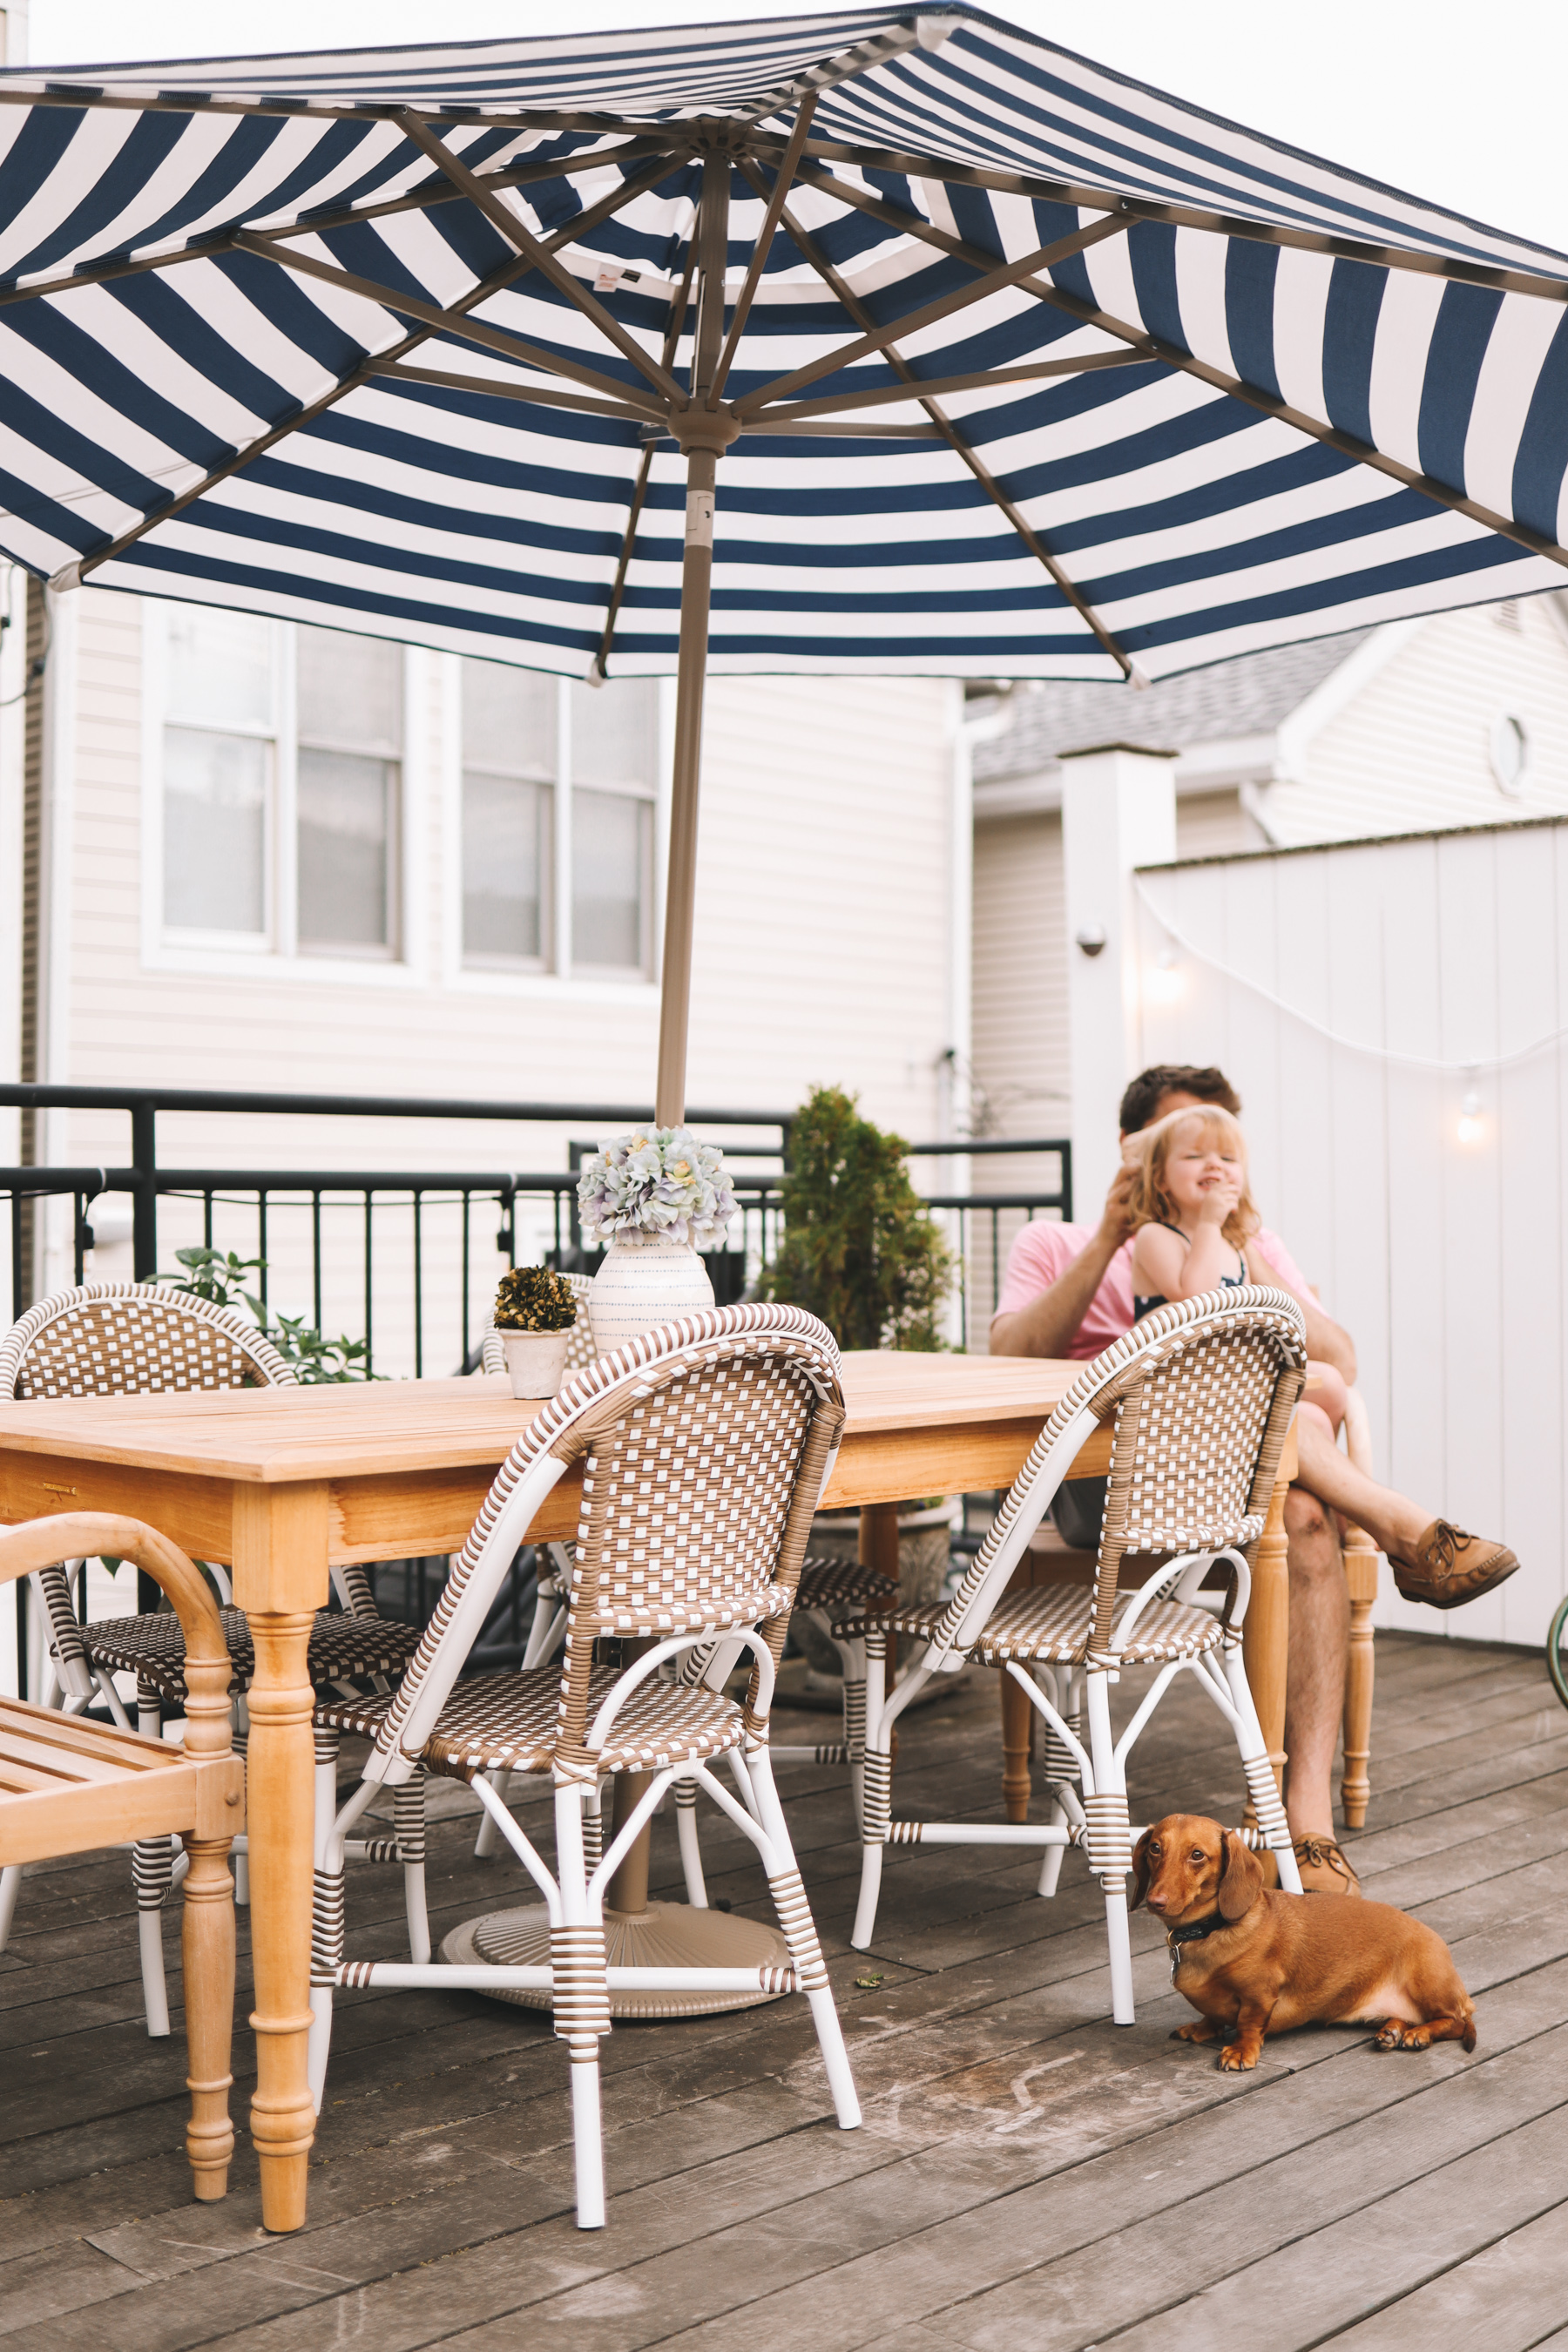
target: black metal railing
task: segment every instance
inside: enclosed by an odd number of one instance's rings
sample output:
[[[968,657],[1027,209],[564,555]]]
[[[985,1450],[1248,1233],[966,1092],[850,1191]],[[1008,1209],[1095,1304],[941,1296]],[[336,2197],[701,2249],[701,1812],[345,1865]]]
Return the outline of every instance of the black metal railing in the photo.
[[[159,1114],[484,1122],[576,1131],[633,1127],[649,1116],[646,1106],[494,1102],[466,1099],[0,1085],[0,1108],[113,1112],[130,1118],[130,1158],[124,1164],[0,1166],[0,1195],[10,1206],[10,1303],[15,1315],[28,1302],[37,1256],[30,1221],[40,1201],[63,1196],[73,1203],[68,1251],[73,1279],[82,1281],[94,1244],[93,1204],[117,1195],[132,1200],[132,1276],[142,1280],[166,1268],[179,1246],[219,1247],[261,1262],[254,1276],[258,1297],[269,1309],[280,1286],[319,1331],[336,1320],[364,1342],[363,1370],[392,1366],[421,1376],[472,1364],[483,1328],[497,1267],[480,1224],[493,1215],[493,1250],[510,1266],[524,1249],[565,1267],[594,1269],[576,1220],[577,1166],[594,1143],[567,1141],[565,1168],[521,1171],[426,1169],[163,1166],[157,1154]],[[1071,1149],[1065,1139],[921,1143],[910,1150],[914,1160],[1038,1156],[1055,1160],[1055,1183],[994,1193],[935,1190],[922,1197],[951,1219],[961,1267],[961,1337],[968,1344],[971,1315],[995,1301],[1005,1246],[1019,1223],[1042,1213],[1071,1218]],[[699,1109],[689,1115],[692,1126],[723,1134],[740,1211],[734,1245],[709,1261],[720,1303],[737,1299],[777,1244],[791,1114]]]

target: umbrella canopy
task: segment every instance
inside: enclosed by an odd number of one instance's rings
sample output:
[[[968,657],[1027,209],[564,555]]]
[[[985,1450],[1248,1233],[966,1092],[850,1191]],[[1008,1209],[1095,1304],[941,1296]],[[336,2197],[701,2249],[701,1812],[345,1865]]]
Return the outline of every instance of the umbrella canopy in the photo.
[[[679,669],[659,1109],[680,1107],[703,670],[1150,678],[1269,644],[1562,584],[1568,428],[1568,257],[1423,204],[1169,99],[973,10],[868,11],[702,29],[0,76],[0,545],[40,575],[252,609],[588,677]]]

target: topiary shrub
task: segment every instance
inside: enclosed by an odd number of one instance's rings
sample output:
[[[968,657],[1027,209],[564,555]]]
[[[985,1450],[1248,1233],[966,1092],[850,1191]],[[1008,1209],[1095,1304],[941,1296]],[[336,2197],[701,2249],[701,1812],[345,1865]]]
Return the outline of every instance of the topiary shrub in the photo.
[[[857,1097],[837,1087],[818,1087],[811,1093],[791,1129],[788,1165],[782,1186],[784,1229],[782,1243],[760,1278],[759,1296],[805,1308],[820,1317],[845,1349],[937,1349],[945,1345],[937,1324],[954,1271],[952,1253],[915,1191],[907,1169],[905,1142],[859,1116]]]

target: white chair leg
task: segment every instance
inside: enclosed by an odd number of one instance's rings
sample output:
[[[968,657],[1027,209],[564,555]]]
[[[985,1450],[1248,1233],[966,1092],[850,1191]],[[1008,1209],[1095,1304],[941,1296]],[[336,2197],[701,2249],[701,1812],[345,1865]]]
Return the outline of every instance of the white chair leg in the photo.
[[[866,1654],[864,1643],[857,1637],[837,1643],[843,1668],[843,1733],[847,1757],[856,1822],[864,1831],[864,1763],[866,1724]]]
[[[315,1728],[312,1921],[310,1989],[311,2021],[307,2045],[308,2077],[314,2108],[319,2114],[322,2101],[331,2045],[335,1974],[343,1958],[344,1932],[343,1874],[341,1859],[335,1871],[331,1868],[331,1842],[337,1809],[337,1767],[339,1742],[337,1734],[319,1725]]]
[[[866,1721],[861,1813],[862,1876],[850,1944],[857,1949],[867,1949],[873,1936],[879,1895],[884,1849],[890,1822],[890,1785],[891,1763],[888,1735],[881,1721],[885,1699],[886,1638],[879,1633],[866,1637]]]
[[[708,1908],[697,1822],[697,1790],[694,1782],[683,1779],[675,1784],[678,1836],[688,1904],[696,1908]]]
[[[1225,1675],[1238,1721],[1237,1731],[1238,1748],[1253,1808],[1268,1849],[1275,1853],[1282,1890],[1298,1895],[1303,1891],[1286,1813],[1271,1766],[1246,1675],[1240,1643],[1238,1640],[1223,1652]]]
[[[605,2220],[598,2050],[598,2039],[610,2026],[603,1916],[588,1901],[583,1838],[583,1791],[574,1786],[557,1788],[555,1804],[556,1853],[562,1910],[561,1924],[551,1928],[554,2032],[568,2044],[572,2098],[577,2227],[586,2230],[604,2227]]]
[[[234,1874],[235,1903],[237,1907],[247,1907],[249,1903],[248,1861],[247,1839],[241,1838],[231,1850]],[[243,1760],[247,1754],[248,1732],[248,1711],[244,1694],[239,1694],[234,1700],[231,1710],[231,1738],[234,1750]]]
[[[173,1851],[169,1837],[139,1840],[132,1849],[132,1875],[138,1909],[138,1933],[147,2030],[150,2038],[167,2038],[170,2025],[162,1938],[162,1911],[172,1884]],[[142,1737],[157,1740],[161,1732],[161,1714],[157,1703],[142,1696],[138,1707],[138,1730]]]
[[[1131,1862],[1129,1815],[1123,1769],[1117,1759],[1110,1717],[1108,1675],[1092,1669],[1085,1677],[1089,1736],[1089,1747],[1095,1784],[1094,1793],[1084,1796],[1090,1868],[1100,1882],[1105,1895],[1114,2023],[1130,2026],[1135,2022],[1126,1887]]]
[[[778,1869],[769,1876],[770,1890],[798,1981],[806,1992],[840,2129],[858,2128],[862,2115],[816,1930],[772,1774],[771,1759],[764,1745],[748,1756],[749,1772],[757,1801],[758,1820],[773,1851]]]
[[[0,1869],[0,1953],[5,1949],[13,1924],[24,1871],[19,1864]]]
[[[488,1811],[483,1813],[474,1846],[474,1854],[476,1859],[489,1859],[497,1853],[500,1843],[500,1831],[494,1819]],[[505,1803],[511,1776],[508,1769],[497,1769],[486,1776],[491,1789]]]
[[[402,1867],[411,1960],[416,1965],[428,1964],[432,1953],[426,1895],[426,1775],[422,1770],[395,1790],[395,1833]]]
[[[1050,1844],[1045,1849],[1037,1892],[1043,1898],[1053,1899],[1057,1892],[1062,1863],[1066,1848],[1061,1844]],[[1058,1799],[1052,1801],[1048,1817],[1049,1826],[1058,1827],[1065,1825],[1068,1818],[1066,1808]]]

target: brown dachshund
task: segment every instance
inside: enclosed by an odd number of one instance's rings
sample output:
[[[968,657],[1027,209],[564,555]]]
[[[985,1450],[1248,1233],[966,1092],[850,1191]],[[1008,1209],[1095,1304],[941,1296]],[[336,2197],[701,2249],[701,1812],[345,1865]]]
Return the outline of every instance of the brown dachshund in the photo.
[[[1444,1941],[1427,1927],[1387,1905],[1268,1890],[1260,1863],[1237,1835],[1205,1817],[1173,1813],[1149,1828],[1135,1845],[1133,1908],[1142,1901],[1166,1926],[1174,1988],[1202,2013],[1199,2021],[1178,2028],[1173,2037],[1199,2044],[1233,2027],[1237,2037],[1219,2053],[1221,2068],[1242,2071],[1256,2066],[1266,2036],[1310,2023],[1376,2023],[1380,2049],[1426,2050],[1434,2041],[1459,2040],[1468,2053],[1477,2045],[1474,2010]]]

